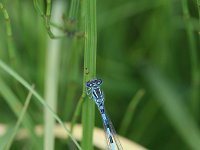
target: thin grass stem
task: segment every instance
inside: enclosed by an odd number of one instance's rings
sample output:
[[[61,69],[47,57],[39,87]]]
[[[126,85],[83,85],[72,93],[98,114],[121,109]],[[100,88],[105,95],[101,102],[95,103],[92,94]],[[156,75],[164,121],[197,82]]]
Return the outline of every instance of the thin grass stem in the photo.
[[[13,112],[18,119],[20,116],[20,111],[23,107],[23,106],[20,101],[10,88],[8,86],[6,82],[1,78],[0,79],[0,91],[1,95],[5,100],[5,101]],[[32,143],[34,144],[34,148],[39,148],[39,144],[36,136],[33,130],[33,123],[31,119],[30,115],[27,114],[22,123],[25,128],[27,128],[32,139]]]
[[[71,134],[73,131],[74,125],[76,124],[78,117],[80,114],[83,102],[83,101],[85,97],[85,95],[81,95],[81,96],[77,105],[76,109],[72,118],[71,125]]]
[[[69,14],[69,20],[71,21],[75,21],[77,18],[79,7],[79,1],[81,0],[72,0],[71,2]]]
[[[122,121],[119,132],[121,135],[125,135],[126,134],[129,127],[131,123],[131,121],[133,118],[136,108],[138,105],[143,96],[144,96],[145,92],[143,89],[142,89],[138,90],[138,91],[132,99],[128,106],[128,107],[123,118],[125,118]]]
[[[32,95],[32,94],[30,91],[27,97],[23,108],[22,109],[21,113],[19,117],[12,133],[11,137],[9,139],[5,148],[5,150],[9,150],[17,133],[19,130],[21,124],[26,112],[27,112],[27,109],[29,105]],[[32,85],[32,88],[34,88],[34,85]]]
[[[54,35],[54,34],[51,30],[50,24],[51,25],[50,19],[51,15],[51,6],[52,8],[51,4],[51,0],[47,0],[47,7],[45,15],[40,7],[39,2],[38,4],[38,0],[33,0],[34,6],[36,10],[40,15],[44,21],[46,30],[50,38],[55,39],[62,38],[66,36],[66,34],[60,35]]]

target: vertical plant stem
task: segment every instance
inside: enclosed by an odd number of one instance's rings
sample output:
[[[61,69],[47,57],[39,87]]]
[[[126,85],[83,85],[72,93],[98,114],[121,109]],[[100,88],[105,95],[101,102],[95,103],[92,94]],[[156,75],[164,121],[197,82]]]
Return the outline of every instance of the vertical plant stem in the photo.
[[[81,0],[72,0],[71,3],[69,14],[69,20],[73,21],[74,20],[76,19],[78,14],[79,2]]]
[[[59,54],[61,45],[61,41],[59,40],[54,40],[50,39],[48,40],[47,53],[46,63],[45,88],[45,98],[48,105],[52,108],[54,112],[56,112],[57,102],[58,86],[58,82],[59,62]],[[52,115],[48,110],[46,107],[45,112],[44,123],[45,121],[44,148],[46,150],[54,150],[54,139],[55,139],[53,130],[54,128],[55,123],[55,119]],[[55,1],[55,6],[53,10],[53,20],[56,22],[60,21],[59,18],[61,18],[62,14],[59,12],[64,9],[63,6],[63,2],[59,1]],[[54,32],[58,32],[56,29]]]
[[[196,117],[197,117],[199,105],[199,86],[199,78],[198,63],[197,52],[197,48],[195,39],[195,35],[193,31],[194,31],[192,23],[189,21],[190,17],[190,15],[188,5],[188,1],[186,0],[182,0],[182,5],[183,13],[185,21],[186,26],[186,30],[189,42],[190,53],[191,69],[191,83],[192,87],[191,92],[191,107],[193,112],[195,116]]]
[[[13,64],[16,57],[15,56],[15,51],[13,41],[13,36],[12,31],[10,18],[7,11],[2,3],[0,3],[0,11],[2,11],[6,24],[6,31],[7,37],[8,49],[9,57],[11,64]]]
[[[13,131],[11,137],[9,139],[5,148],[5,150],[9,150],[16,135],[18,130],[19,130],[19,128],[22,122],[28,107],[32,96],[32,92],[30,91],[27,97],[25,102],[24,107],[23,107],[19,117]],[[34,88],[34,85],[32,85],[32,88]]]
[[[85,95],[85,83],[96,76],[96,52],[97,40],[96,21],[96,0],[83,0],[82,3],[81,10],[81,14],[82,28],[84,29],[85,33],[85,38],[84,57],[84,68],[83,91],[83,95]],[[86,150],[92,150],[93,148],[92,144],[94,121],[95,112],[94,110],[95,106],[93,102],[87,97],[84,100],[82,112],[83,135],[82,144],[82,148]]]

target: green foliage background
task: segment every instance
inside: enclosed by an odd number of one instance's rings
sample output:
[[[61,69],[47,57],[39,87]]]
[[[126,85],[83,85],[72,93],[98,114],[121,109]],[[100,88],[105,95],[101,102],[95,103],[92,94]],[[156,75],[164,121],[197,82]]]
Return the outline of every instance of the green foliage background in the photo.
[[[200,149],[199,115],[200,97],[199,87],[200,79],[199,59],[200,38],[198,32],[200,32],[200,18],[199,20],[200,9],[198,3],[200,4],[199,0],[156,0],[152,1],[146,0],[109,0],[111,1],[102,0],[97,2],[97,77],[103,79],[103,89],[105,94],[107,110],[118,133],[150,149],[159,150],[173,150],[177,149],[184,150],[192,149],[196,150]],[[33,1],[21,0],[13,1],[9,0],[2,1],[9,15],[10,19],[6,20],[4,9],[1,9],[0,22],[0,59],[24,78],[30,84],[34,83],[36,91],[44,96],[45,67],[48,33],[45,27],[43,18],[39,15],[34,7]],[[71,121],[77,104],[82,92],[83,70],[83,40],[84,36],[75,37],[68,34],[64,37],[55,40],[61,40],[60,56],[59,63],[59,81],[57,107],[57,113],[63,121]],[[25,101],[28,91],[13,78],[9,76],[5,71],[0,69],[0,122],[12,127],[14,126],[18,116]],[[31,101],[21,127],[30,128],[31,139],[26,141],[15,141],[12,146],[12,149],[32,149],[42,149],[42,139],[35,137],[31,130],[36,124],[43,124],[44,120],[42,115],[44,108],[36,101]],[[56,140],[56,144],[55,149],[66,149],[66,145],[73,150],[74,147],[64,141]],[[72,25],[71,31],[75,27],[78,33],[84,32],[80,25],[80,20],[81,12],[78,11],[77,25]],[[100,116],[96,110],[95,122],[96,126],[102,127]],[[66,11],[63,12],[64,16],[69,16],[70,3],[73,1],[66,1]],[[44,12],[47,6],[45,1],[39,1],[40,6]],[[7,136],[1,137],[1,142],[5,144],[10,133],[7,133]],[[66,28],[69,28],[67,20],[63,19]],[[137,98],[137,94],[143,91],[144,95]],[[8,27],[9,21],[11,24],[12,36]],[[79,114],[78,122],[81,122],[81,115]],[[131,116],[127,121],[126,116]],[[85,1],[79,1],[81,5]],[[138,104],[132,102],[138,100]],[[54,0],[51,6],[54,7]]]

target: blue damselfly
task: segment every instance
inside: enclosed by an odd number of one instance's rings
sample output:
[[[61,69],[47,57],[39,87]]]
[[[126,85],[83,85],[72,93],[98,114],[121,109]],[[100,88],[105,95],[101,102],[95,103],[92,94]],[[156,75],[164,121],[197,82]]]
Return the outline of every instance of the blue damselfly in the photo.
[[[100,88],[101,83],[102,85],[102,80],[100,79],[95,79],[88,81],[86,84],[87,91],[87,95],[92,99],[93,99],[97,106],[101,115],[104,127],[104,129],[107,141],[108,146],[110,150],[123,150],[123,149],[118,139],[114,128],[106,112],[104,105],[104,95],[101,89]]]

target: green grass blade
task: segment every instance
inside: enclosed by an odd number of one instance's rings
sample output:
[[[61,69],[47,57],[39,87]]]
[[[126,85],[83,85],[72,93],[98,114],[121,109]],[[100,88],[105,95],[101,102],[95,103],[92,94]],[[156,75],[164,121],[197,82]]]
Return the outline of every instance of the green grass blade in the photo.
[[[79,1],[81,0],[72,0],[71,2],[69,14],[69,20],[74,21],[77,19],[78,12],[79,8]]]
[[[96,14],[96,0],[83,0],[81,4],[81,22],[82,28],[85,32],[85,37],[84,58],[84,68],[83,91],[83,95],[85,95],[85,83],[89,80],[96,77],[96,51],[97,43]],[[95,111],[94,110],[95,106],[93,101],[92,101],[87,97],[83,99],[85,100],[84,101],[82,109],[82,114],[83,134],[82,145],[83,149],[92,150],[93,148],[93,141],[92,143],[93,132]]]
[[[135,110],[143,96],[144,96],[145,92],[143,89],[140,89],[135,95],[132,99],[125,113],[124,118],[122,121],[120,128],[119,133],[122,135],[126,134],[127,131],[129,126],[130,126],[132,118],[133,118]]]
[[[20,112],[21,114],[20,110],[24,107],[23,106],[20,101],[12,91],[7,85],[4,81],[4,80],[0,78],[0,93],[7,103],[11,109],[18,118],[20,118]],[[33,143],[35,147],[35,148],[39,148],[39,143],[37,138],[33,130],[34,126],[33,128],[33,123],[30,116],[27,113],[26,116],[22,122],[23,126],[27,128],[30,135]]]
[[[12,133],[12,134],[8,140],[7,144],[5,148],[5,150],[9,150],[16,135],[19,129],[21,124],[26,112],[30,102],[32,95],[32,94],[30,91],[27,97],[23,108],[22,109],[21,113],[19,117]]]
[[[13,133],[13,131],[11,127],[5,127],[8,129],[6,133],[2,136],[0,136],[0,150],[5,150],[6,144],[7,146],[7,141],[9,140]]]
[[[70,133],[69,131],[59,117],[54,113],[52,109],[45,101],[35,90],[31,88],[30,84],[27,83],[29,82],[27,82],[15,72],[10,68],[1,60],[0,61],[0,67],[6,72],[14,78],[30,91],[33,93],[33,94],[37,99],[44,107],[48,108],[48,109],[51,113],[52,115],[65,130],[66,132],[75,144],[79,150],[81,150],[82,149],[78,143],[75,139]]]
[[[191,68],[191,87],[192,85],[191,94],[191,108],[196,118],[199,118],[199,98],[199,89],[200,85],[199,68],[198,63],[197,46],[195,37],[194,28],[192,23],[190,20],[190,16],[188,2],[187,0],[182,0],[182,4],[183,16],[185,20],[186,32],[188,37],[189,47],[190,56]]]
[[[157,96],[157,99],[166,115],[169,119],[174,127],[188,146],[192,149],[195,150],[199,150],[200,146],[200,132],[196,123],[193,117],[189,112],[185,105],[181,100],[180,95],[178,94],[174,91],[172,86],[170,86],[169,82],[166,82],[159,73],[152,69],[148,69],[143,73],[145,73],[145,77],[147,80],[153,92],[153,94]]]

